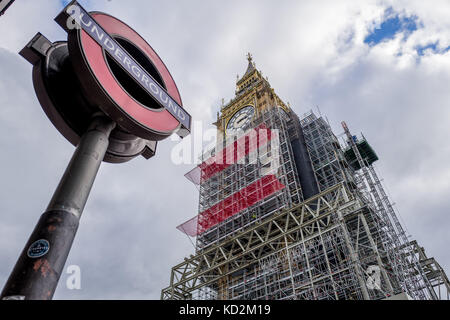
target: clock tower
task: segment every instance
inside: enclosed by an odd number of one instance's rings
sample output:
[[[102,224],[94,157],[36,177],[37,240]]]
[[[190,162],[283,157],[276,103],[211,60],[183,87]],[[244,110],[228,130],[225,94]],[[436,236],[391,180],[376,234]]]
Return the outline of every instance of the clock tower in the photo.
[[[247,54],[248,66],[243,76],[237,77],[235,97],[223,104],[215,122],[218,132],[217,146],[203,153],[202,163],[185,175],[199,190],[198,214],[176,228],[191,237],[196,237],[195,253],[172,268],[169,286],[161,291],[161,299],[224,299],[228,300],[279,299],[349,300],[398,299],[437,299],[436,292],[426,274],[444,274],[436,263],[435,272],[419,268],[431,265],[431,260],[421,253],[421,263],[417,257],[417,243],[409,241],[400,224],[372,164],[378,157],[366,140],[352,136],[347,126],[343,123],[347,139],[341,143],[334,134],[327,120],[310,112],[299,118],[291,108],[280,99],[261,72],[256,69],[252,56]],[[260,132],[267,131],[267,138],[260,140]],[[440,281],[450,287],[450,283],[443,277]],[[273,167],[270,159],[278,159]],[[275,136],[278,143],[272,143]]]
[[[282,101],[271,87],[267,79],[263,77],[262,72],[257,70],[253,61],[252,55],[249,52],[247,55],[248,65],[247,69],[242,77],[237,76],[235,97],[221,107],[220,113],[217,114],[217,121],[214,123],[217,127],[220,133],[224,135],[235,133],[240,129],[244,131],[249,128],[251,120],[260,116],[265,111],[271,108],[279,107],[288,114],[290,110],[289,106]]]

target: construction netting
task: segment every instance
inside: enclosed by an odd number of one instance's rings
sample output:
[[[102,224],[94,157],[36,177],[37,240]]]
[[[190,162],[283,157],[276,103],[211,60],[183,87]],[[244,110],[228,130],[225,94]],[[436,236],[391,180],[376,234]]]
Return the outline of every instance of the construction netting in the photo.
[[[276,177],[275,175],[267,175],[262,177],[258,180],[214,205],[206,210],[200,213],[195,217],[189,220],[176,228],[190,236],[196,236],[234,215],[266,198],[285,187]]]
[[[263,175],[257,180],[212,206],[200,213],[196,216],[176,228],[190,236],[196,236],[202,233],[230,217],[266,198],[285,187],[277,178],[273,173],[267,175]],[[263,123],[261,125],[238,138],[216,154],[203,162],[185,175],[191,181],[195,184],[199,185],[217,174],[232,165],[240,162],[248,155],[257,154],[259,148],[263,147],[276,136],[277,138],[277,132],[270,130]]]
[[[195,184],[198,185],[207,180],[216,174],[227,168],[233,164],[240,163],[248,155],[256,152],[258,148],[260,148],[264,146],[276,136],[272,130],[268,129],[263,123],[256,128],[249,131],[237,139],[233,142],[228,144],[225,148],[217,152],[217,154],[209,158],[193,169],[184,175],[185,177]]]

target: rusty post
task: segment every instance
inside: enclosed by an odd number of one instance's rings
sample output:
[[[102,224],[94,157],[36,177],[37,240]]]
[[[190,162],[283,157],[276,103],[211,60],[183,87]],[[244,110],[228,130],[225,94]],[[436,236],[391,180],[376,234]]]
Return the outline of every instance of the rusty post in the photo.
[[[79,224],[80,218],[96,176],[109,144],[109,136],[116,124],[104,116],[96,116],[88,129],[83,135],[49,204],[46,211],[40,218],[17,262],[1,294],[0,299],[33,300],[48,300],[52,298],[62,272]]]

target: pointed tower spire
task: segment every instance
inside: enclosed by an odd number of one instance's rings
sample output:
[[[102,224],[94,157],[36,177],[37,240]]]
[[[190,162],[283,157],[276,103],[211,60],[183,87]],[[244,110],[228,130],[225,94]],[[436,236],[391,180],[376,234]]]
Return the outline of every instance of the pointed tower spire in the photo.
[[[248,54],[247,52],[248,67],[243,77],[248,74],[255,70],[255,66],[253,60],[252,54],[249,52]]]
[[[248,66],[245,72],[241,78],[238,77],[236,83],[236,94],[241,93],[242,93],[244,89],[254,84],[258,79],[262,79],[262,75],[256,68],[256,66],[253,60],[253,57],[251,53],[247,53],[246,57],[248,61]]]

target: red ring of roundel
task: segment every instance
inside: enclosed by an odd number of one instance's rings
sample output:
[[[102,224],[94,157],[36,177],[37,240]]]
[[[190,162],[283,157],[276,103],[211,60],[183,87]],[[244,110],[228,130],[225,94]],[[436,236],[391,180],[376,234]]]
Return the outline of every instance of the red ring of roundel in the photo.
[[[119,84],[111,72],[104,57],[102,47],[83,30],[81,32],[81,42],[85,57],[92,71],[102,86],[118,106],[137,122],[154,131],[165,133],[170,133],[179,127],[179,121],[166,110],[151,110],[136,102]],[[168,92],[177,103],[182,105],[181,98],[175,83],[167,68],[157,54],[143,38],[127,25],[121,21],[111,16],[100,13],[93,13],[92,15],[97,22],[111,35],[118,35],[130,41],[142,51],[146,54],[160,74]]]

